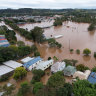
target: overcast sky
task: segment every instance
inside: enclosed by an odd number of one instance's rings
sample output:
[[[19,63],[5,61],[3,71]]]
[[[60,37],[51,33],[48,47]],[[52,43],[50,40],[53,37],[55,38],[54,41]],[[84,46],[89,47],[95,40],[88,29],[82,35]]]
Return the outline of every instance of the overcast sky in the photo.
[[[56,9],[71,8],[88,8],[88,9],[92,8],[96,8],[96,0],[0,0],[0,9],[11,8],[15,8],[13,9],[17,8],[15,9],[20,8],[47,8],[50,9],[48,8],[52,9]]]

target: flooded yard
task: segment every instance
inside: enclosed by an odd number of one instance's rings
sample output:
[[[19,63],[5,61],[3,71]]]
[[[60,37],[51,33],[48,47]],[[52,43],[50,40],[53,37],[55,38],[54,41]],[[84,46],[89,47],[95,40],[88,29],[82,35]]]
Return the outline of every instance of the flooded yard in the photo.
[[[63,37],[56,39],[58,42],[62,44],[62,48],[60,49],[53,48],[49,48],[48,44],[41,44],[39,45],[37,44],[38,49],[41,54],[41,58],[42,56],[45,60],[46,59],[50,56],[51,57],[55,56],[60,59],[58,60],[69,59],[75,59],[79,61],[78,64],[83,64],[89,67],[90,68],[94,67],[96,65],[96,61],[94,57],[93,56],[94,52],[96,52],[96,31],[94,32],[88,32],[87,29],[89,25],[90,24],[85,23],[81,23],[69,22],[64,22],[62,26],[55,27],[53,26],[50,28],[44,30],[44,33],[47,38],[53,36],[53,37],[59,35],[63,35]],[[91,55],[88,57],[84,56],[82,53],[84,48],[89,48],[91,51]],[[27,27],[29,31],[30,29],[31,31],[33,25],[34,24],[26,24],[21,26],[19,26],[26,29]],[[76,54],[76,49],[80,49],[80,55]],[[73,55],[72,53],[71,55],[69,49],[70,49],[74,49]],[[48,23],[46,22],[45,22],[46,24]],[[38,23],[37,25],[39,26]],[[42,26],[42,23],[41,24]]]

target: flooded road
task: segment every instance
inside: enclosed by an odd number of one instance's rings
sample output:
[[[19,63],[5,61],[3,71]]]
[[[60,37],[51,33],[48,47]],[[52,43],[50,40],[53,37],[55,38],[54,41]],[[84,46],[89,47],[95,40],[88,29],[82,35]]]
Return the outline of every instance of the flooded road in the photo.
[[[55,56],[60,59],[58,60],[69,59],[74,59],[79,61],[78,64],[83,64],[89,67],[90,68],[94,67],[96,65],[96,61],[94,57],[93,56],[94,52],[96,52],[96,31],[94,32],[88,32],[87,29],[89,25],[90,24],[84,23],[80,23],[68,22],[64,22],[62,26],[55,27],[53,26],[50,28],[44,29],[44,33],[47,38],[50,38],[52,34],[53,37],[59,35],[63,35],[63,37],[56,39],[58,42],[62,44],[62,48],[60,49],[53,48],[49,48],[48,44],[41,44],[39,45],[37,44],[38,49],[41,54],[41,58],[42,56],[45,60],[46,59],[50,56],[51,57]],[[92,52],[90,56],[88,57],[84,56],[82,53],[84,48],[89,48]],[[21,28],[26,28],[24,29],[28,28],[28,30],[32,30],[30,29],[34,27],[30,27],[34,25],[33,24],[29,25],[31,24],[27,24],[23,25],[20,25]],[[76,54],[76,49],[80,49],[81,52],[80,55]],[[69,49],[70,49],[74,49],[73,55],[72,53],[71,55]],[[45,23],[47,24],[46,21]],[[38,23],[37,25],[39,26]],[[42,23],[41,24],[42,26]]]

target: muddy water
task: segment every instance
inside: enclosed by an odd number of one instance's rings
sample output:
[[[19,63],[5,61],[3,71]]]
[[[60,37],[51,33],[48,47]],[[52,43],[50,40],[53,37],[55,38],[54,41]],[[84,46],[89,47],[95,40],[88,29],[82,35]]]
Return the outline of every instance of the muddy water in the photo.
[[[19,27],[22,28],[26,29],[26,27],[29,31],[33,29],[35,29],[33,28],[37,26],[42,28],[45,27],[52,26],[54,21],[55,20],[48,21],[47,19],[47,21],[40,23],[33,23],[23,24],[19,24]],[[47,23],[46,24],[46,22],[47,22]]]
[[[62,48],[60,49],[52,48],[48,48],[50,47],[46,44],[44,44],[38,45],[37,43],[38,50],[40,51],[42,57],[46,59],[50,56],[52,56],[50,57],[56,56],[60,59],[58,60],[69,59],[75,59],[79,61],[78,64],[83,64],[91,68],[95,66],[96,65],[96,61],[94,57],[93,56],[94,52],[96,52],[96,32],[88,32],[87,29],[89,25],[90,24],[80,23],[68,22],[64,22],[62,26],[54,27],[54,26],[50,28],[44,30],[44,33],[46,37],[51,37],[51,34],[54,38],[54,36],[59,35],[63,35],[63,37],[61,38],[56,39],[58,42],[62,44]],[[89,48],[92,52],[90,56],[89,57],[83,56],[82,52],[84,48]],[[33,24],[27,24],[23,25],[21,25],[19,26],[26,29],[27,27],[29,31],[30,30],[34,27]],[[77,55],[76,53],[76,49],[80,49],[81,52],[80,55]],[[73,54],[70,54],[69,49],[74,49],[74,50]],[[46,24],[47,24],[47,22],[43,23]],[[35,25],[39,26],[38,24]],[[43,25],[42,22],[41,25]]]

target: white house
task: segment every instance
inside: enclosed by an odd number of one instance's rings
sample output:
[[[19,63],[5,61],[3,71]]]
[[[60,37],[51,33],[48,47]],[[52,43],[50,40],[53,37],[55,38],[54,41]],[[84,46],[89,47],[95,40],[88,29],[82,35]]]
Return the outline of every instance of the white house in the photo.
[[[41,56],[37,57],[29,61],[23,65],[24,67],[30,71],[33,69],[35,69],[38,63],[39,64],[42,60],[43,59],[39,57]]]
[[[3,77],[1,76],[5,75],[14,71],[14,69],[4,65],[1,65],[0,68],[0,77]]]
[[[81,80],[84,80],[85,79],[86,81],[91,72],[90,70],[86,70],[85,72],[77,71],[74,73],[73,78],[74,79],[78,78],[77,77]]]
[[[51,66],[51,72],[54,73],[59,72],[57,71],[62,71],[65,67],[66,66],[65,62],[57,62]]]
[[[48,68],[52,65],[53,65],[53,61],[54,62],[51,58],[51,60],[45,61],[43,61],[38,64],[37,63],[36,69],[46,70]]]
[[[21,67],[23,64],[17,62],[12,60],[8,61],[3,63],[3,64],[11,68],[16,69],[17,67]]]
[[[27,57],[21,60],[22,63],[26,63],[35,58]]]

